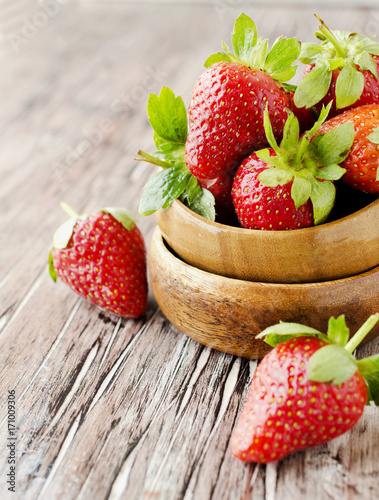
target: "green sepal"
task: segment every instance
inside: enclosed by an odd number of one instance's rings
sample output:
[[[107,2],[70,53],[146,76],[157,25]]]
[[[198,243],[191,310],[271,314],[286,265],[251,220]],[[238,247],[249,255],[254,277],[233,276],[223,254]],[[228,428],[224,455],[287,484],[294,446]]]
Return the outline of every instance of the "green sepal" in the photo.
[[[269,52],[268,39],[259,39],[253,50],[251,51],[249,61],[247,65],[252,68],[263,69],[265,62],[267,56]]]
[[[188,199],[188,205],[190,209],[199,215],[209,220],[214,221],[216,217],[215,206],[215,201],[214,197],[211,192],[205,189],[201,188],[200,194],[194,199],[190,202]]]
[[[136,218],[134,214],[129,210],[125,208],[119,207],[107,207],[99,211],[112,215],[112,217],[122,224],[123,227],[129,231],[133,230],[136,222]]]
[[[330,343],[338,345],[344,347],[347,343],[349,339],[350,333],[349,329],[346,324],[345,317],[344,315],[341,315],[337,318],[331,317],[328,322],[328,330],[327,332],[328,340]]]
[[[332,383],[336,385],[339,385],[352,377],[357,372],[357,363],[354,357],[349,353],[341,345],[331,344],[322,347],[315,352],[311,357],[307,369],[308,380],[317,382]]]
[[[335,90],[336,98],[336,107],[339,109],[344,108],[353,104],[360,98],[364,88],[364,75],[359,71],[357,69],[354,64],[348,63],[342,69],[337,78]]]
[[[268,168],[259,173],[257,177],[260,183],[267,187],[275,187],[279,185],[284,185],[291,181],[294,177],[294,172],[276,167],[274,168]],[[270,159],[274,157],[270,157]]]
[[[318,169],[317,173],[315,174],[318,179],[329,180],[329,181],[338,180],[346,173],[346,169],[343,168],[336,164],[330,164],[326,166]]]
[[[264,70],[274,78],[281,81],[285,81],[290,79],[296,74],[296,66],[291,66],[297,59],[301,50],[301,44],[294,38],[288,38],[283,37],[276,39],[264,62]]]
[[[281,143],[281,148],[285,150],[290,151],[296,148],[299,140],[300,129],[299,122],[296,118],[293,112],[287,109],[287,115],[288,115],[283,131],[283,137]]]
[[[307,336],[315,336],[322,337],[326,338],[323,333],[311,327],[302,324],[285,322],[281,322],[267,328],[257,335],[255,339],[263,339],[268,344],[273,347],[289,339],[289,338]]]
[[[167,87],[163,87],[159,95],[150,94],[148,98],[147,107],[148,118],[151,125],[156,134],[167,142],[171,142],[177,144],[184,144],[187,136],[188,128],[186,109],[181,97],[176,97],[173,91]]]
[[[307,202],[311,194],[312,188],[312,184],[310,180],[306,178],[299,176],[295,176],[293,183],[291,187],[291,196],[295,204],[296,211],[303,205],[303,204]]]
[[[355,133],[353,124],[349,122],[350,123],[345,123],[323,134],[317,145],[317,152],[320,163],[320,165],[326,166],[332,164],[340,164],[348,155],[354,140]]]
[[[345,59],[341,57],[340,58],[334,59],[328,61],[330,71],[332,71],[336,69],[342,69],[345,65]]]
[[[207,68],[213,65],[214,64],[221,62],[231,62],[232,60],[229,55],[228,55],[223,52],[218,52],[209,56],[206,60],[204,64],[205,67]]]
[[[379,405],[379,354],[357,361],[357,366],[359,371],[365,379],[368,386],[368,392],[369,394],[367,403],[369,404],[371,401],[375,403],[375,405]]]
[[[300,61],[305,64],[309,64],[312,63],[313,59],[320,54],[323,50],[323,49],[320,45],[313,42],[305,42],[301,44],[301,51],[299,57]]]
[[[252,19],[248,16],[243,13],[236,19],[234,26],[232,34],[232,44],[234,52],[236,56],[243,64],[248,65],[250,62],[250,58],[251,52],[255,46],[257,42],[257,29],[255,24]]]
[[[74,227],[78,219],[78,218],[74,217],[70,217],[58,228],[54,234],[53,238],[52,247],[56,249],[63,249],[67,247],[69,243],[72,236]]]
[[[58,277],[56,271],[54,267],[53,259],[52,250],[50,250],[48,261],[49,273],[54,282],[56,282]]]
[[[378,144],[379,146],[379,127],[377,127],[373,129],[373,132],[368,135],[367,138],[369,141],[375,144]]]
[[[378,79],[378,73],[377,66],[375,61],[368,52],[364,51],[363,51],[354,58],[354,62],[359,66],[361,70],[366,70],[370,71],[375,78]]]
[[[300,108],[304,107],[309,108],[313,106],[323,99],[327,93],[331,84],[332,74],[329,69],[329,65],[325,60],[317,65],[312,71],[310,71],[298,85],[294,95],[294,102],[297,107]]]
[[[310,196],[313,207],[314,224],[317,225],[324,223],[327,219],[335,203],[336,189],[332,181],[320,181],[315,178],[311,180],[312,184],[312,191]]]

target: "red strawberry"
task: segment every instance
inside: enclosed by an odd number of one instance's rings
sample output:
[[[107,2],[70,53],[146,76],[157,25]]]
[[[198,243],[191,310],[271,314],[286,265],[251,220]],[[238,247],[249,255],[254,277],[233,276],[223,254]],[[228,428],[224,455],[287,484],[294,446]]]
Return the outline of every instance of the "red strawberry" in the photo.
[[[267,40],[258,39],[255,23],[247,16],[241,13],[235,24],[232,39],[234,54],[223,44],[226,53],[218,53],[209,57],[205,64],[207,68],[196,83],[189,108],[189,129],[185,151],[187,168],[199,179],[213,179],[226,174],[232,174],[243,158],[253,150],[266,145],[263,123],[263,113],[267,106],[275,137],[281,137],[287,115],[286,109],[290,104],[288,96],[281,82],[293,77],[296,69],[292,64],[299,56],[299,43],[294,39],[278,38],[269,52]]]
[[[345,124],[331,133],[325,134],[312,144],[310,140],[326,118],[330,106],[323,110],[319,119],[310,130],[299,139],[299,122],[290,110],[280,148],[277,144],[273,135],[267,112],[265,112],[265,125],[267,137],[272,147],[271,149],[258,151],[247,157],[238,169],[234,179],[232,194],[236,213],[241,225],[246,228],[271,230],[296,229],[322,223],[326,220],[334,204],[336,191],[333,181],[340,178],[345,171],[338,166],[347,155],[352,143],[354,135],[352,124]]]
[[[231,444],[233,455],[244,461],[265,463],[278,460],[295,451],[324,443],[350,430],[362,416],[364,407],[369,399],[373,399],[375,403],[379,404],[379,355],[357,362],[351,353],[363,338],[373,327],[379,319],[379,313],[370,317],[352,340],[347,343],[349,335],[343,316],[336,319],[330,318],[328,336],[306,326],[287,323],[281,323],[265,330],[259,337],[268,335],[266,341],[275,347],[262,361],[255,372],[249,396],[237,426],[233,433]],[[370,387],[370,398],[367,386],[365,376]],[[280,337],[288,339],[282,342]]]
[[[361,191],[369,193],[379,193],[379,152],[378,148],[379,140],[379,105],[372,104],[348,110],[324,123],[318,132],[327,132],[334,129],[344,123],[352,123],[354,126],[355,134],[354,141],[349,153],[340,166],[346,169],[346,172],[341,179],[351,186]]]
[[[296,89],[294,100],[297,107],[309,107],[314,106],[316,110],[320,110],[321,106],[333,102],[330,117],[348,109],[372,103],[379,103],[378,69],[379,63],[379,44],[369,38],[354,32],[336,31],[331,31],[320,18],[316,15],[320,22],[319,31],[314,34],[322,40],[322,44],[310,43],[303,43],[300,58],[301,62],[305,63],[304,77]]]
[[[50,273],[54,281],[59,277],[72,289],[81,296],[95,304],[116,314],[127,317],[137,317],[145,311],[147,296],[146,255],[144,241],[140,231],[136,225],[134,218],[130,212],[121,208],[107,208],[89,216],[80,216],[72,211],[66,204],[62,204],[63,208],[70,213],[71,218],[57,230],[54,236],[52,248],[49,259]]]

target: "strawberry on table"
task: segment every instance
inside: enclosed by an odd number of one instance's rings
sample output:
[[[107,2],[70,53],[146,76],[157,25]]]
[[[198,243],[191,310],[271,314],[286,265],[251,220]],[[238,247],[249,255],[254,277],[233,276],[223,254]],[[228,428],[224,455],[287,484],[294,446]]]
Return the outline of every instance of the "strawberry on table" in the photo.
[[[65,222],[55,233],[49,259],[49,268],[51,277],[56,281],[58,276],[76,293],[100,307],[118,315],[133,318],[143,313],[146,307],[147,295],[146,254],[144,241],[141,233],[135,223],[135,219],[131,212],[122,208],[107,208],[99,211],[89,216],[85,215],[80,216],[67,205],[62,203],[62,208],[70,215],[70,219]]]
[[[290,101],[283,84],[294,76],[297,67],[292,65],[300,53],[300,43],[294,38],[278,38],[270,50],[267,39],[258,38],[256,26],[247,15],[241,14],[235,22],[232,38],[233,54],[223,42],[224,53],[219,52],[209,57],[205,64],[207,68],[195,85],[189,109],[189,129],[185,149],[186,163],[190,171],[199,179],[213,179],[223,175],[233,173],[239,164],[252,150],[261,148],[267,145],[263,124],[263,113],[267,106],[273,126],[273,133],[277,139],[281,138]]]
[[[347,170],[341,179],[351,186],[358,190],[369,193],[379,193],[379,121],[379,105],[372,104],[351,109],[340,114],[332,118],[323,124],[319,132],[327,132],[334,129],[342,124],[349,123],[353,123],[355,134],[354,141],[349,153],[340,166]]]
[[[264,338],[274,348],[260,363],[254,375],[249,396],[239,421],[233,433],[231,443],[232,454],[243,461],[265,463],[281,459],[290,453],[327,442],[351,429],[363,415],[364,406],[372,401],[379,405],[379,355],[357,361],[351,354],[357,346],[379,320],[379,314],[374,314],[366,321],[349,342],[349,332],[343,316],[336,318],[330,318],[327,335],[304,325],[289,323],[280,323],[266,329],[257,337]]]
[[[236,172],[232,189],[233,200],[237,216],[241,225],[245,228],[267,230],[275,230],[296,229],[320,224],[326,221],[334,205],[336,192],[334,181],[340,178],[346,171],[338,165],[347,157],[354,138],[354,126],[350,123],[346,123],[326,133],[319,134],[315,140],[310,141],[326,119],[331,103],[327,108],[323,108],[319,118],[312,128],[299,139],[299,122],[292,112],[288,110],[288,117],[280,146],[276,143],[267,110],[265,112],[264,121],[267,138],[272,148],[257,151],[245,159]]]
[[[303,43],[300,58],[301,62],[305,63],[304,78],[299,84],[295,92],[294,99],[296,106],[309,108],[313,106],[319,111],[323,105],[333,102],[330,117],[351,108],[367,104],[379,103],[378,69],[379,63],[379,44],[372,39],[354,32],[331,30],[325,25],[324,21],[316,15],[320,22],[319,31],[315,33],[316,37],[321,40],[321,44],[313,43]]]

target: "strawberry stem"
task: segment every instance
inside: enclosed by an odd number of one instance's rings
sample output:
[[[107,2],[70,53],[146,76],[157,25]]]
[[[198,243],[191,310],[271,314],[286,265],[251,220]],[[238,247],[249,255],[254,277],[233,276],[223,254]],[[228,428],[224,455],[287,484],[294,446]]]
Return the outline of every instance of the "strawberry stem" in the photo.
[[[358,346],[361,342],[372,329],[376,324],[379,320],[379,313],[370,316],[354,335],[345,346],[345,349],[351,354]]]
[[[60,205],[62,209],[66,212],[66,214],[73,218],[77,218],[76,219],[80,218],[80,215],[71,207],[65,202],[61,202]]]
[[[316,12],[315,15],[316,19],[317,18],[320,23],[319,29],[322,34],[331,42],[335,49],[338,56],[344,58],[348,57],[346,52],[340,44],[332,32],[325,23]]]

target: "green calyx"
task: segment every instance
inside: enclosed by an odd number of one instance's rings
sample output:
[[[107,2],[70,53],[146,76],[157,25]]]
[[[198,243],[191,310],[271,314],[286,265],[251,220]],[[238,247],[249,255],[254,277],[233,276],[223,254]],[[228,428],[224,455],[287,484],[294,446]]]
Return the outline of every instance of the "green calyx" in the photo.
[[[161,208],[167,208],[175,199],[179,199],[187,205],[191,210],[208,219],[215,221],[215,201],[213,195],[207,190],[202,188],[195,177],[191,173],[185,163],[185,146],[188,130],[187,114],[184,103],[180,97],[175,97],[173,91],[164,86],[159,95],[149,94],[147,106],[148,118],[154,132],[154,142],[157,149],[154,153],[150,154],[139,150],[135,158],[138,161],[146,161],[162,169],[153,175],[147,183],[142,194],[139,207],[139,214],[144,216],[152,214]]]
[[[276,39],[271,49],[269,50],[268,39],[258,38],[257,28],[252,19],[242,12],[235,22],[232,34],[232,45],[234,54],[224,42],[221,43],[225,52],[218,52],[209,56],[204,65],[208,67],[214,64],[222,61],[242,63],[252,69],[259,70],[270,75],[275,80],[279,82],[285,82],[291,79],[295,75],[297,66],[293,66],[300,53],[300,43],[294,38],[288,38],[282,37]]]
[[[379,127],[375,127],[377,128],[373,129],[373,132],[367,136],[367,139],[371,142],[378,145],[378,150],[379,148]],[[377,170],[376,181],[379,181],[379,167]]]
[[[312,107],[324,98],[328,91],[332,80],[332,71],[337,69],[341,71],[337,77],[335,90],[336,98],[336,108],[342,109],[355,103],[360,97],[364,88],[364,76],[362,71],[367,70],[371,72],[374,77],[378,79],[377,65],[372,56],[379,56],[379,44],[372,39],[353,32],[330,30],[321,18],[316,15],[320,23],[319,30],[314,34],[322,43],[303,43],[301,47],[300,61],[305,64],[315,65],[314,67],[299,84],[295,92],[294,101],[297,107]]]
[[[343,124],[327,133],[321,133],[312,139],[327,117],[331,103],[327,107],[323,107],[318,120],[300,139],[299,134],[299,122],[291,111],[287,110],[288,116],[283,133],[283,138],[279,147],[274,136],[267,108],[264,113],[264,125],[267,139],[276,156],[271,156],[269,149],[256,151],[256,156],[272,167],[261,172],[258,176],[259,181],[265,186],[274,187],[293,181],[291,189],[291,196],[297,209],[310,198],[313,206],[314,224],[317,225],[325,222],[334,204],[336,192],[333,181],[340,179],[346,171],[338,165],[347,157],[353,143],[354,137],[354,126],[350,123]]]
[[[269,327],[259,334],[256,338],[265,340],[270,346],[275,347],[279,344],[291,338],[310,336],[320,338],[329,343],[319,349],[311,356],[308,366],[308,380],[316,382],[332,383],[338,386],[352,377],[358,370],[365,379],[368,387],[368,404],[372,401],[379,406],[379,354],[360,360],[356,360],[352,353],[379,321],[379,312],[370,316],[349,341],[350,333],[343,314],[337,318],[331,317],[329,321],[327,334],[307,326],[295,323],[289,323],[283,322]]]

